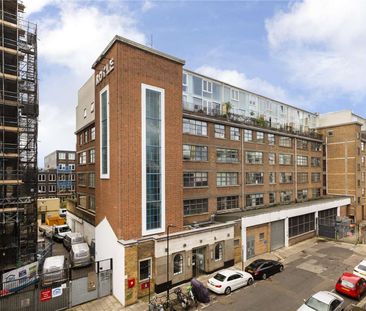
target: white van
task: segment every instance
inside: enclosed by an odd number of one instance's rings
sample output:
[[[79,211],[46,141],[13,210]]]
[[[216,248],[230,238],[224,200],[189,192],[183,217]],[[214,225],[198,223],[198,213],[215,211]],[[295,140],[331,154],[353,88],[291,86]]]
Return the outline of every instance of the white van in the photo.
[[[71,248],[73,244],[79,244],[84,242],[84,238],[82,234],[78,232],[68,232],[65,236],[63,240],[63,243],[65,247],[69,252]]]
[[[71,246],[70,256],[71,266],[74,267],[80,267],[89,265],[91,263],[89,247],[87,243],[81,243],[79,244],[75,244]]]
[[[71,230],[68,225],[59,225],[57,226],[53,226],[52,229],[52,236],[55,241],[57,241],[62,242],[66,234],[71,232]]]
[[[47,257],[44,262],[43,267],[43,275],[42,282],[43,286],[53,284],[51,283],[57,282],[61,282],[66,279],[65,260],[65,258],[62,254],[61,256],[57,256]]]

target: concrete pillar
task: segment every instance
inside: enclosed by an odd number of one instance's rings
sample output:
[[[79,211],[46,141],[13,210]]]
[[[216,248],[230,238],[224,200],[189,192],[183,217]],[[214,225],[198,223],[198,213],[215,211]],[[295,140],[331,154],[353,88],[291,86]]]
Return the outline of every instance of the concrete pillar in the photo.
[[[242,222],[242,231],[241,229],[242,233],[242,260],[243,264],[242,265],[244,268],[245,264],[246,260],[247,260],[246,243],[246,236],[247,236],[246,232],[246,228],[243,223],[243,220]]]
[[[285,237],[285,247],[288,247],[289,245],[289,218],[287,217],[284,219],[285,223],[285,233],[284,231]]]

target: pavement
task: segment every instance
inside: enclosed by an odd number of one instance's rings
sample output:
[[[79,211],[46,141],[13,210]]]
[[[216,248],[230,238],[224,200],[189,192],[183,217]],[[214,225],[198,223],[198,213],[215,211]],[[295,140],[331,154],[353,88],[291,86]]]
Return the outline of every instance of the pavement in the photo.
[[[246,265],[258,258],[273,259],[281,261],[285,264],[285,271],[263,281],[256,282],[251,287],[236,291],[227,296],[217,296],[211,292],[211,303],[206,305],[200,304],[196,310],[208,309],[206,311],[223,310],[242,310],[244,305],[246,310],[296,310],[302,300],[318,290],[329,290],[334,287],[335,279],[344,271],[357,264],[361,259],[366,258],[366,245],[362,244],[353,245],[345,243],[329,241],[327,242],[315,238],[253,258],[244,263]],[[75,311],[88,311],[92,310],[101,311],[108,310],[115,311],[119,310],[134,311],[148,310],[147,298],[140,300],[134,305],[123,307],[112,295],[69,309]],[[366,310],[366,296],[359,302],[345,298],[348,306],[346,310]],[[205,284],[212,275],[202,275],[198,279]],[[242,269],[242,263],[235,265],[235,269]],[[350,305],[358,305],[361,309],[352,309]],[[274,299],[276,304],[271,305]],[[185,288],[184,284],[180,287]],[[266,295],[262,295],[265,291]]]

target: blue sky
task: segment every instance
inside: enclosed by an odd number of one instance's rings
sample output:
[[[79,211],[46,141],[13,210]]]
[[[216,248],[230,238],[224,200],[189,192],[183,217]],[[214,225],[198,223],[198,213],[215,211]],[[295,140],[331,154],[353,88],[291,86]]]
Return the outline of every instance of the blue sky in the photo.
[[[118,34],[148,45],[153,37],[153,47],[186,60],[186,67],[256,92],[314,112],[326,112],[351,108],[355,113],[365,116],[366,80],[364,76],[366,69],[366,1],[360,0],[349,1],[337,0],[269,1],[132,1],[106,0],[102,1],[72,0],[24,0],[28,12],[26,18],[37,23],[39,28],[40,108],[39,153],[41,167],[43,163],[43,156],[55,149],[75,149],[75,110],[78,89],[92,73],[90,66],[114,35]]]

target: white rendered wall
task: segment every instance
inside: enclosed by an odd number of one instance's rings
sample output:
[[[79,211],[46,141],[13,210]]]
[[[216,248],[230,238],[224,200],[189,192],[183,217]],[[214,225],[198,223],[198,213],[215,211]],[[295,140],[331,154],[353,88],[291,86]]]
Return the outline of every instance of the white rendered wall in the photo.
[[[285,246],[289,246],[289,232],[288,219],[292,217],[298,216],[310,213],[316,213],[316,217],[319,211],[321,211],[333,208],[337,208],[337,215],[340,216],[340,206],[351,204],[350,198],[346,198],[342,199],[335,199],[331,201],[323,202],[315,202],[311,205],[307,205],[302,207],[296,208],[287,209],[285,208],[277,211],[250,216],[244,217],[242,219],[242,256],[244,263],[247,259],[246,248],[246,239],[247,235],[246,232],[248,227],[264,224],[280,220],[285,220]]]
[[[198,230],[193,230],[189,231],[191,236],[176,234],[170,235],[169,240],[169,252],[174,253],[179,252],[184,250],[186,251],[198,247],[210,244],[214,244],[218,242],[223,241],[234,238],[234,226],[227,228],[214,228],[209,231],[201,232]],[[158,258],[166,255],[165,248],[166,250],[166,239],[155,242],[155,257]],[[185,248],[182,244],[186,244]]]
[[[124,260],[125,256],[124,249],[123,245],[119,243],[117,238],[113,231],[113,230],[106,218],[105,218],[96,226],[95,233],[96,251],[95,253],[96,261],[113,258],[113,294],[119,301],[123,306],[125,303],[125,264]]]

